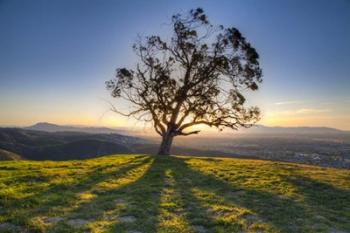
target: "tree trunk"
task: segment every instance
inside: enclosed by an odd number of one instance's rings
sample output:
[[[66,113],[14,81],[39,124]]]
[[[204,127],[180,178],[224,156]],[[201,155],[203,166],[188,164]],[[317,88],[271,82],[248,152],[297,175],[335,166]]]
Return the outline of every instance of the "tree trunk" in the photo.
[[[168,132],[162,137],[162,141],[159,148],[158,155],[169,155],[170,153],[171,146],[173,141],[173,137],[175,137],[169,132],[168,134]]]

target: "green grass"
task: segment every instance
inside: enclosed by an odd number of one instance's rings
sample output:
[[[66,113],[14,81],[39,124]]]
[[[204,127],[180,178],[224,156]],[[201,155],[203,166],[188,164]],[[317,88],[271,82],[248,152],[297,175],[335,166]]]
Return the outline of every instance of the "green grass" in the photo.
[[[16,161],[0,162],[0,232],[128,232],[132,233],[175,232],[302,232],[350,232],[350,171],[277,162],[250,160],[184,157],[157,157],[138,155],[114,155],[89,160],[77,161],[53,162]]]

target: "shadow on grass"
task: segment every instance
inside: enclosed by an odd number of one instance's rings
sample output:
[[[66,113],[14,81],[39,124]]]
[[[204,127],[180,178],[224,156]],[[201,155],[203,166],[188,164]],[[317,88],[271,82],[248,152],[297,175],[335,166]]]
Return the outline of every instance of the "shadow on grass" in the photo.
[[[288,182],[292,184],[297,188],[297,192],[301,194],[304,198],[304,202],[308,209],[312,212],[314,220],[323,224],[332,226],[335,223],[344,229],[350,230],[350,191],[349,191],[335,187],[332,185],[325,183],[304,176],[296,175],[291,177],[289,176],[284,176],[283,179]]]
[[[142,177],[130,185],[121,188],[117,192],[125,193],[127,205],[123,212],[119,216],[134,216],[137,220],[131,224],[125,223],[125,224],[118,222],[109,229],[113,232],[127,232],[128,230],[132,231],[149,232],[157,232],[158,221],[161,192],[165,185],[165,172],[167,165],[167,161],[160,159],[156,157],[150,167]]]
[[[168,232],[159,228],[162,209],[161,203],[162,191],[171,188],[176,192],[175,204],[180,206],[167,209],[177,215],[181,215],[189,225],[190,232],[230,232],[253,231],[293,232],[320,232],[325,231],[336,225],[335,228],[339,230],[349,230],[349,215],[339,216],[349,210],[350,197],[349,192],[308,178],[295,175],[283,177],[284,180],[293,185],[304,198],[304,201],[298,201],[266,191],[235,185],[213,175],[203,173],[188,165],[185,158],[172,157],[141,157],[117,169],[106,173],[102,172],[107,168],[91,172],[86,178],[81,180],[82,184],[72,190],[72,195],[65,201],[66,196],[56,197],[61,199],[44,203],[52,209],[57,204],[70,205],[77,201],[76,194],[85,191],[91,190],[101,182],[117,179],[127,179],[125,184],[113,186],[103,191],[92,192],[94,197],[65,212],[62,216],[66,221],[72,219],[83,219],[88,220],[89,226],[100,231],[117,232],[139,231],[145,233]],[[73,227],[60,222],[51,226],[47,231],[52,232],[61,232],[70,228],[70,233],[75,231]],[[60,191],[60,187],[54,187],[40,194],[39,198],[44,198],[47,192],[52,193]],[[219,205],[231,207],[223,213],[212,208]],[[174,179],[174,184],[169,186],[166,176],[169,171]],[[314,213],[318,213],[326,219],[315,218]],[[320,226],[316,225],[321,221],[325,224]],[[100,226],[101,221],[109,223]],[[224,222],[221,216],[228,217]],[[176,227],[170,232],[176,232]],[[40,213],[48,210],[41,209]],[[128,180],[128,177],[136,178]]]
[[[102,166],[92,169],[85,174],[73,175],[73,178],[79,180],[72,185],[69,183],[63,183],[51,185],[49,187],[38,192],[34,195],[19,200],[15,199],[10,200],[6,200],[5,206],[8,217],[14,224],[25,225],[30,225],[28,218],[40,215],[45,215],[51,212],[58,214],[62,209],[67,208],[73,205],[77,202],[78,198],[77,194],[89,190],[99,183],[113,176],[120,176],[129,170],[146,163],[150,162],[150,158],[145,156],[139,156],[134,159],[121,164],[115,169],[113,164]],[[38,179],[42,181],[46,181],[46,179]]]
[[[248,225],[252,225],[254,221],[261,221],[270,227],[266,229],[274,229],[278,231],[289,232],[302,232],[306,224],[307,214],[305,208],[300,204],[288,199],[266,192],[248,189],[234,186],[213,176],[204,174],[189,167],[186,163],[185,158],[169,157],[163,158],[155,156],[155,160],[150,168],[143,177],[131,185],[123,188],[124,190],[128,190],[129,201],[132,203],[131,208],[126,211],[127,215],[131,215],[143,220],[142,222],[137,222],[133,229],[139,230],[143,232],[157,232],[157,226],[159,222],[159,214],[160,192],[166,185],[163,177],[166,170],[171,170],[175,180],[174,190],[180,194],[182,206],[185,211],[181,213],[176,213],[184,216],[193,232],[201,232],[205,230],[208,232],[238,232],[242,230],[255,230]],[[223,222],[217,221],[217,217],[215,212],[211,211],[206,202],[210,202],[210,204],[216,204],[214,199],[201,200],[193,190],[196,189],[212,193],[223,201],[224,204],[247,209],[258,217],[255,219],[250,219],[251,215],[244,215],[240,216],[243,222]],[[129,228],[124,228],[117,222],[112,228],[116,232],[121,232]],[[231,194],[238,190],[244,189],[245,194],[240,197]]]
[[[81,203],[78,208],[72,210],[68,213],[62,216],[67,220],[71,219],[83,219],[101,230],[106,230],[114,232],[125,232],[129,230],[139,230],[143,232],[157,232],[158,219],[159,211],[160,193],[163,187],[164,172],[163,160],[151,159],[147,163],[139,164],[127,170],[141,175],[134,180],[130,180],[125,184],[119,185],[114,188],[109,189],[103,192],[97,192],[95,197],[89,201]],[[59,232],[70,229],[70,233],[74,231],[74,226],[61,225],[63,223],[58,223],[50,227],[50,231]],[[128,174],[123,172],[123,176],[115,176],[124,179],[128,179]],[[111,221],[113,224],[101,225],[98,224],[104,221]],[[148,165],[149,167],[140,168]]]
[[[188,221],[195,225],[199,224],[209,228],[209,232],[221,232],[223,231],[238,232],[242,230],[253,230],[260,231],[259,226],[252,226],[255,222],[259,221],[265,224],[264,230],[274,230],[286,232],[303,232],[297,227],[305,225],[304,220],[306,216],[306,211],[303,206],[293,201],[267,192],[250,189],[243,187],[235,186],[212,175],[204,174],[189,167],[185,162],[186,159],[178,158],[171,158],[172,164],[176,164],[178,175],[176,179],[180,187],[186,188],[186,190],[182,190],[182,194],[189,208]],[[227,206],[246,209],[250,212],[237,213],[233,212],[232,215],[237,214],[238,216],[235,222],[221,222],[216,219],[220,213],[210,210],[209,206],[221,203]],[[190,189],[196,189],[204,193],[209,194],[209,198],[200,200],[197,194]],[[200,211],[193,211],[193,205],[197,206]],[[243,191],[245,194],[237,194]],[[198,222],[193,220],[202,219]]]
[[[109,201],[119,199],[125,201],[126,207],[113,212],[117,217],[107,229],[113,232],[126,232],[135,230],[142,232],[159,232],[161,191],[168,186],[165,181],[165,172],[170,169],[175,181],[174,189],[180,196],[181,207],[184,211],[174,213],[184,217],[190,226],[192,232],[229,232],[252,231],[269,231],[290,232],[323,231],[332,227],[335,222],[340,229],[348,229],[344,217],[339,216],[338,208],[342,210],[347,207],[344,201],[348,201],[349,193],[343,190],[337,190],[332,186],[304,178],[298,177],[285,177],[286,181],[294,185],[305,198],[305,202],[299,202],[289,198],[266,191],[247,188],[243,186],[236,186],[213,175],[205,174],[190,167],[186,162],[187,158],[171,157],[156,157],[144,175],[132,183],[111,190],[98,196],[97,198],[73,211],[68,218],[77,217],[81,213],[86,216],[86,211],[98,206],[101,210],[95,210],[91,218],[103,220],[106,213],[115,207]],[[240,213],[232,212],[231,215],[238,215],[234,222],[218,220],[218,213],[213,211],[211,207],[220,203],[223,205],[246,210]],[[319,224],[321,219],[315,218],[313,214],[319,212],[330,221],[325,221],[325,225]],[[129,217],[135,217],[135,221],[129,222],[121,222],[117,219],[124,216]],[[194,190],[210,195],[202,197]],[[244,194],[236,195],[243,190]],[[304,185],[309,182],[312,185]]]
[[[286,232],[316,232],[350,230],[350,192],[316,180],[296,175],[284,176],[283,179],[295,187],[303,198],[303,201],[299,201],[280,195],[272,194],[273,190],[270,192],[254,189],[250,189],[243,186],[236,186],[219,178],[209,174],[205,174],[190,167],[186,163],[186,158],[181,158],[171,157],[172,164],[178,164],[176,170],[179,174],[178,179],[178,183],[184,182],[184,177],[189,177],[191,180],[185,179],[185,185],[179,185],[186,187],[187,191],[182,191],[189,203],[196,198],[189,190],[192,187],[215,194],[212,197],[211,204],[215,204],[216,200],[212,200],[217,197],[225,203],[245,208],[251,211],[261,220],[269,225],[277,231]],[[206,219],[212,219],[206,223],[215,222],[215,214],[207,210],[207,214]],[[241,195],[236,195],[241,191],[245,193]],[[209,232],[216,232],[214,229]],[[238,229],[235,225],[233,228]]]

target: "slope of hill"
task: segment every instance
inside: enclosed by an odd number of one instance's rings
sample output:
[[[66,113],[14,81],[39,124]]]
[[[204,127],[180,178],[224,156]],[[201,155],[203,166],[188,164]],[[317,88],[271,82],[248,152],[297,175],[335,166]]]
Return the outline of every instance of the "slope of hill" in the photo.
[[[1,149],[0,150],[0,161],[3,160],[18,160],[22,159],[20,155],[19,157],[19,155],[12,152]]]
[[[79,132],[47,132],[21,129],[17,128],[0,128],[0,149],[6,150],[21,155],[24,159],[43,160],[57,160],[78,159],[89,158],[114,153],[130,153],[135,152],[132,147],[134,143],[143,143],[145,140],[139,138],[126,136],[117,134],[91,134]]]
[[[87,160],[58,162],[36,162],[32,161],[0,162],[0,231],[17,232],[134,232],[152,233],[157,232],[289,232],[293,233],[304,232],[350,232],[350,170],[325,168],[287,163],[223,158],[169,157],[157,157],[137,155],[116,155]]]

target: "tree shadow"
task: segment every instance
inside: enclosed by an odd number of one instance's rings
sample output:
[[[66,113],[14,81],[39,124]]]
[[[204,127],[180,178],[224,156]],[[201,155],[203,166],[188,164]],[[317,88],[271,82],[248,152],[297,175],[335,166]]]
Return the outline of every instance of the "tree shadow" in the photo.
[[[175,182],[174,188],[180,195],[180,208],[185,210],[181,212],[173,210],[177,215],[182,215],[186,219],[190,226],[191,232],[201,232],[205,230],[208,232],[235,232],[246,231],[301,232],[323,230],[317,224],[317,219],[313,220],[313,212],[303,203],[293,199],[267,191],[254,189],[232,184],[219,178],[209,174],[205,174],[189,166],[186,162],[187,158],[175,157],[155,157],[154,161],[151,167],[144,176],[134,183],[120,189],[127,191],[129,198],[127,203],[132,203],[125,212],[126,215],[131,215],[143,220],[142,222],[137,221],[129,228],[124,226],[118,222],[111,228],[113,232],[123,232],[123,230],[134,229],[144,232],[158,232],[157,225],[159,224],[160,202],[161,190],[167,186],[164,177],[166,171],[171,169]],[[216,206],[221,203],[224,206],[232,207],[232,210],[213,210],[212,206]],[[336,208],[331,203],[327,203],[326,211],[331,211]],[[227,215],[229,220],[224,222],[218,218],[218,215]],[[315,210],[320,211],[319,203],[311,203]],[[311,192],[307,186],[304,193],[307,200],[307,192]],[[201,195],[209,194],[209,198],[201,198]],[[343,193],[338,196],[342,198],[348,193]],[[149,185],[151,189],[144,188]],[[331,185],[326,189],[332,189]],[[235,209],[241,210],[237,213]]]
[[[221,180],[214,176],[197,171],[190,167],[186,163],[186,158],[182,158],[170,157],[172,165],[176,164],[176,179],[179,186],[185,188],[181,192],[186,203],[189,214],[187,215],[188,221],[195,225],[203,225],[211,230],[208,232],[219,232],[223,230],[227,230],[237,232],[252,225],[256,221],[260,221],[264,223],[278,231],[287,232],[303,232],[307,217],[307,210],[300,204],[290,199],[284,198],[269,192],[259,190],[249,189],[231,184],[225,181]],[[217,213],[207,208],[209,206],[204,204],[192,190],[197,189],[211,194],[210,198],[205,200],[204,202],[211,202],[211,204],[217,204],[218,197],[227,205],[234,206],[240,208],[244,208],[251,212],[251,214],[243,213],[237,218],[237,222],[232,222],[222,228],[222,223],[216,221]],[[193,206],[197,206],[197,210],[193,211]],[[201,219],[201,222],[196,222],[195,219]]]
[[[283,179],[288,182],[292,184],[297,188],[297,192],[303,196],[303,201],[304,203],[312,214],[314,222],[318,222],[320,224],[326,225],[334,227],[338,226],[341,229],[350,230],[350,191],[338,188],[330,184],[318,181],[311,178],[299,175],[295,175],[293,176],[284,176]]]
[[[27,225],[28,217],[43,216],[53,212],[59,215],[61,210],[72,207],[79,199],[78,194],[90,190],[97,184],[111,177],[121,176],[131,169],[150,162],[151,158],[144,156],[139,156],[120,164],[120,166],[116,167],[112,164],[96,167],[98,168],[93,168],[87,172],[78,176],[73,174],[73,178],[78,180],[73,185],[66,183],[62,183],[51,185],[47,188],[35,193],[35,195],[18,200],[15,199],[7,201],[6,205],[5,205],[9,220],[16,224]],[[41,179],[42,183],[47,180]]]
[[[104,192],[95,192],[96,196],[90,200],[80,204],[78,208],[72,210],[67,214],[63,216],[66,220],[83,219],[88,221],[90,226],[94,226],[102,231],[115,232],[125,232],[129,230],[135,230],[150,232],[156,232],[157,230],[159,210],[160,194],[164,184],[164,164],[163,160],[149,158],[151,159],[149,167],[145,168],[140,168],[148,164],[140,164],[128,170],[128,173],[140,173],[137,169],[146,170],[141,175],[134,180],[123,185],[119,185]],[[58,232],[70,229],[70,232],[80,231],[71,226],[59,222],[48,229],[53,232]],[[127,179],[128,175],[125,172],[123,177],[117,176],[122,179]],[[99,222],[107,222],[112,222],[106,225],[99,225]]]
[[[188,189],[198,189],[213,194],[210,201],[214,204],[220,199],[228,205],[233,205],[245,208],[252,211],[259,218],[254,220],[261,220],[279,231],[286,232],[308,232],[306,231],[319,232],[333,230],[350,230],[350,191],[338,188],[332,185],[309,178],[294,174],[286,175],[282,176],[282,180],[287,182],[297,189],[298,193],[303,199],[295,199],[265,191],[232,184],[218,177],[198,171],[186,164],[187,158],[180,158],[172,157],[171,159],[173,164],[179,163],[177,170],[179,175],[178,182],[184,182],[188,184],[182,186],[187,187],[187,191],[182,192],[190,200],[198,199],[198,194],[195,198]],[[208,217],[212,219],[211,223],[215,220],[216,214],[207,209]],[[249,216],[241,216],[246,219],[249,226]],[[189,177],[191,178],[184,181],[184,177]]]
[[[137,222],[136,229],[145,232],[157,232],[157,226],[160,221],[156,219],[160,212],[160,194],[162,189],[167,185],[164,179],[165,171],[171,170],[175,181],[174,189],[180,194],[181,202],[181,207],[186,211],[174,213],[179,215],[183,215],[189,224],[192,232],[201,232],[205,230],[208,232],[238,232],[244,229],[252,230],[251,226],[256,222],[264,223],[269,226],[269,229],[286,232],[302,232],[307,229],[302,227],[306,224],[307,212],[303,206],[290,199],[281,197],[272,193],[236,186],[211,175],[204,174],[189,167],[186,163],[186,158],[172,157],[155,157],[152,166],[143,177],[134,183],[123,188],[127,190],[130,198],[129,202],[133,203],[134,208],[127,210],[128,214],[135,216],[139,219],[152,219],[145,222]],[[215,198],[220,198],[224,204],[234,207],[247,209],[247,212],[240,212],[236,222],[221,222],[217,220],[217,213],[209,208],[208,202],[215,205],[217,201]],[[196,189],[205,192],[212,193],[212,199],[201,200],[195,191]],[[126,228],[121,227],[120,223],[116,223],[112,229],[116,232],[123,232]],[[244,190],[244,195],[236,195],[235,192]],[[151,191],[144,188],[148,185],[152,187]],[[151,202],[152,205],[145,204]],[[260,230],[259,227],[254,230]],[[238,213],[230,213],[233,215]]]
[[[161,195],[161,191],[164,187],[165,172],[167,164],[164,160],[155,157],[152,164],[141,178],[131,184],[116,190],[119,192],[125,194],[127,206],[120,214],[120,216],[135,216],[135,222],[130,223],[117,221],[116,223],[111,226],[109,230],[113,232],[124,232],[128,230],[144,232],[157,232],[159,209]]]
[[[293,199],[264,190],[250,188],[237,184],[233,184],[214,175],[203,173],[187,163],[188,158],[178,157],[156,157],[141,157],[128,164],[122,166],[117,169],[106,172],[105,168],[91,172],[85,179],[81,180],[82,184],[72,190],[73,195],[66,201],[58,202],[50,200],[44,204],[49,205],[52,212],[55,205],[61,208],[60,204],[75,205],[61,216],[65,220],[53,224],[45,230],[52,232],[60,232],[64,231],[77,232],[89,228],[98,229],[98,231],[119,232],[139,231],[144,233],[163,232],[240,232],[244,231],[291,232],[320,232],[330,228],[334,222],[338,230],[349,229],[349,212],[343,216],[339,215],[349,210],[350,197],[349,192],[308,178],[296,175],[284,176],[283,180],[296,187],[300,195],[304,197],[302,201]],[[160,224],[165,219],[160,217],[164,208],[169,212],[186,220],[187,228],[175,227],[167,231]],[[162,194],[169,189],[174,190],[175,194],[171,193],[175,202],[174,206],[166,207],[161,205]],[[93,197],[76,205],[78,193],[88,191]],[[81,228],[67,225],[67,221],[83,219],[87,220],[86,225]],[[93,189],[102,183],[106,185],[105,190]],[[59,191],[60,187],[53,187],[49,193]],[[173,184],[169,185],[169,172],[173,180]],[[325,221],[314,216],[317,212]],[[40,198],[47,194],[48,190],[40,194]],[[326,225],[316,225],[321,221]],[[39,213],[48,213],[48,209]],[[61,200],[67,197],[61,195]],[[114,180],[119,180],[115,185]]]

